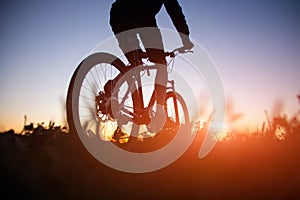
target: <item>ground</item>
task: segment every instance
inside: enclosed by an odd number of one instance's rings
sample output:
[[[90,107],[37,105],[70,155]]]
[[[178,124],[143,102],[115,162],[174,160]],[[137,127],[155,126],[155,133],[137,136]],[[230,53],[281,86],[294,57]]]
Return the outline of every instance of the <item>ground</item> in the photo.
[[[200,133],[193,144],[183,156],[169,166],[154,172],[142,174],[133,174],[117,171],[104,165],[91,156],[74,133],[55,135],[20,136],[9,133],[0,135],[1,177],[1,195],[7,195],[11,198],[16,197],[24,197],[34,199],[113,199],[242,199],[300,199],[300,136],[294,136],[282,141],[275,140],[271,138],[249,138],[245,140],[236,139],[218,143],[210,154],[203,159],[199,159],[197,155],[203,138]]]

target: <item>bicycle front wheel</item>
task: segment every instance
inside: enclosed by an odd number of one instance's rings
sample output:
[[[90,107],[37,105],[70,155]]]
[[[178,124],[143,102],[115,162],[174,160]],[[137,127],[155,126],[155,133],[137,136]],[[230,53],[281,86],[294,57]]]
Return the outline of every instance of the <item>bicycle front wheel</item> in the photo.
[[[108,82],[123,74],[126,67],[122,61],[113,55],[112,54],[99,52],[101,53],[96,53],[89,56],[82,61],[76,69],[73,75],[68,89],[67,100],[67,118],[70,130],[75,131],[79,134],[83,134],[83,136],[94,137],[98,137],[103,140],[110,141],[114,132],[117,128],[117,123],[110,111],[109,103],[110,101],[105,99],[107,95],[104,92]]]
[[[168,92],[167,92],[165,101],[166,107],[167,118],[165,127],[171,130],[177,130],[181,125],[188,124],[190,120],[189,121],[189,116],[187,106],[183,98],[179,93],[172,91]]]

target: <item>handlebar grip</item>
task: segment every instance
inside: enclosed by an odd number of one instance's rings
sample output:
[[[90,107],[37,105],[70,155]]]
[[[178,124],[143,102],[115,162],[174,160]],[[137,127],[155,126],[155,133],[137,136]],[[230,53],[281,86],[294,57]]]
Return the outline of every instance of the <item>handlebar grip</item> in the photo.
[[[195,52],[191,50],[188,50],[184,48],[181,47],[181,48],[174,49],[172,52],[165,52],[165,56],[167,57],[168,56],[172,58],[176,56],[178,54],[191,53]]]

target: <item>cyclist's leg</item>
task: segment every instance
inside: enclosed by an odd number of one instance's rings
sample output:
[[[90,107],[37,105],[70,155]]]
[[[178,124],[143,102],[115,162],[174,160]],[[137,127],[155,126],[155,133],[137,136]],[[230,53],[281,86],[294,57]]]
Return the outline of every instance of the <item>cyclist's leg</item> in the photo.
[[[131,65],[136,66],[140,64],[142,63],[138,57],[139,53],[140,55],[142,51],[140,48],[140,46],[139,41],[137,37],[137,33],[133,30],[130,30],[116,35],[116,37],[118,41],[120,49],[122,50],[128,61]]]
[[[149,130],[156,133],[162,129],[165,123],[166,119],[166,115],[164,107],[165,103],[166,90],[167,80],[167,69],[166,60],[164,54],[164,49],[163,45],[162,36],[159,29],[157,27],[155,28],[147,29],[147,31],[141,31],[139,34],[148,55],[150,61],[155,63],[157,66],[157,71],[155,79],[155,89],[156,101],[157,105],[154,117],[151,117],[151,122],[148,126]]]
[[[157,73],[155,78],[155,82],[156,100],[158,104],[163,105],[164,105],[166,91],[167,79],[167,71],[166,60],[164,54],[164,48],[162,38],[160,31],[157,27],[152,27],[154,28],[148,29],[145,31],[141,31],[139,34],[142,42],[145,47],[147,53],[150,61],[155,63],[159,65],[157,68]]]
[[[134,27],[132,27],[133,29],[127,31],[127,30],[119,34],[115,34],[118,41],[120,49],[122,50],[127,59],[131,66],[137,66],[142,64],[142,62],[139,56],[143,53],[140,47],[140,42],[137,36],[137,30],[139,29],[134,29]],[[138,88],[138,84],[137,86],[136,83],[133,83],[136,87],[134,91],[132,92],[131,93],[133,104],[134,113],[138,116],[139,116],[143,115],[143,111],[144,107],[142,93],[142,88]],[[130,82],[133,80],[127,80]]]

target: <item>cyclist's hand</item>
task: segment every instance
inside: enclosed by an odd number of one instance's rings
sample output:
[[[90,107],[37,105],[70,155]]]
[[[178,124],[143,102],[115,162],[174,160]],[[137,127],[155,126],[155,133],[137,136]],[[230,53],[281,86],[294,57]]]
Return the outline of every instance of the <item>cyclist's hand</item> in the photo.
[[[194,45],[190,40],[189,38],[185,38],[182,42],[183,43],[183,47],[182,48],[186,50],[184,51],[191,50],[194,46]]]
[[[187,39],[183,40],[182,39],[183,46],[172,51],[174,52],[183,53],[192,52],[191,50],[194,46],[194,45],[189,39],[188,37]]]

